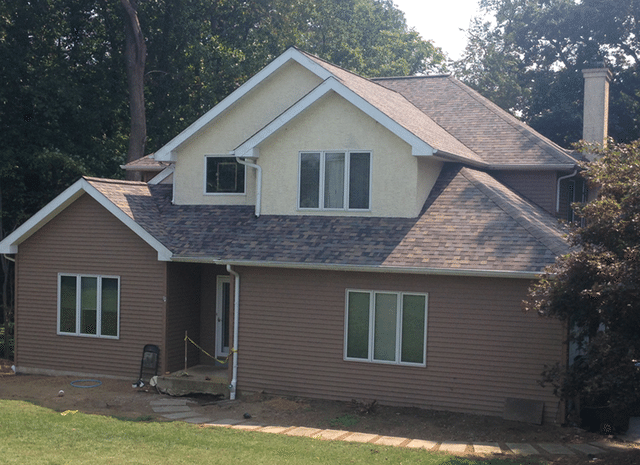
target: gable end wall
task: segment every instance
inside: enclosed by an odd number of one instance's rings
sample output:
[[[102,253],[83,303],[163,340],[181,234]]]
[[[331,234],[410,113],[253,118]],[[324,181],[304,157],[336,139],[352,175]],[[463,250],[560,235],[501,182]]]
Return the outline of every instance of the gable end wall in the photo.
[[[165,278],[165,263],[157,261],[157,252],[149,246],[89,196],[85,194],[22,244],[17,255],[16,288],[19,297],[16,310],[16,367],[22,372],[55,374],[59,373],[104,375],[134,380],[138,377],[143,346],[147,344],[157,344],[163,349]],[[91,337],[57,335],[57,281],[59,272],[66,273],[113,275],[120,276],[120,336],[118,340]]]

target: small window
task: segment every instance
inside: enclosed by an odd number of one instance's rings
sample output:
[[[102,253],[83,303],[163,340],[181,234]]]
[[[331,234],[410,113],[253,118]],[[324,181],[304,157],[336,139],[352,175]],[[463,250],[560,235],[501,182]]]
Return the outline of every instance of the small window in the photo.
[[[103,276],[69,275],[60,274],[58,280],[58,333],[63,334],[115,338],[119,338],[119,278]]]
[[[347,291],[345,342],[345,359],[387,363],[426,366],[427,304],[427,294],[363,291]]]
[[[205,158],[206,162],[206,169],[205,192],[208,194],[245,194],[245,166],[239,163],[235,157],[219,157],[209,156]]]
[[[299,167],[299,193],[298,208],[303,209],[334,210],[368,210],[370,206],[370,190],[371,154],[367,152],[301,152]]]

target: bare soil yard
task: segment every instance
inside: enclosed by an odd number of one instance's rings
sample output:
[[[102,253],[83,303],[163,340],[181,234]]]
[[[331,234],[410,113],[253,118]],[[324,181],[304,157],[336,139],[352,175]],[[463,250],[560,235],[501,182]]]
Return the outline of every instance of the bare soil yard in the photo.
[[[605,437],[576,428],[553,425],[533,425],[484,416],[406,408],[378,406],[367,413],[368,402],[342,402],[276,397],[262,394],[231,402],[218,400],[210,396],[192,397],[188,405],[203,416],[213,419],[242,419],[246,413],[251,416],[250,421],[265,425],[318,427],[372,433],[383,435],[440,441],[519,443],[587,443],[601,441],[617,443],[614,437]],[[169,421],[152,410],[151,401],[166,398],[150,387],[133,388],[131,381],[101,379],[101,385],[93,388],[78,388],[70,384],[78,378],[29,375],[14,375],[10,369],[11,362],[0,360],[0,399],[23,400],[58,411],[77,410],[85,413],[114,416],[120,418],[155,421]],[[613,464],[625,465],[640,464],[640,450],[634,449],[629,451],[609,454],[595,460],[586,456],[560,459],[551,461],[554,465]]]

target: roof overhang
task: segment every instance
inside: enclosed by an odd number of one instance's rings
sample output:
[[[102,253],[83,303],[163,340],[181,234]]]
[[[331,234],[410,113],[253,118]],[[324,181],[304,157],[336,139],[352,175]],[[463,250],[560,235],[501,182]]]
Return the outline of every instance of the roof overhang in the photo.
[[[382,273],[428,275],[438,276],[480,277],[493,278],[526,279],[539,279],[545,272],[497,270],[438,268],[378,266],[366,266],[335,264],[301,263],[289,262],[233,260],[199,256],[190,257],[186,256],[174,256],[170,261],[185,263],[204,263],[245,267],[276,268],[327,271]]]
[[[157,251],[159,261],[169,261],[172,256],[172,252],[162,244],[94,187],[86,179],[81,178],[45,206],[13,232],[0,242],[0,254],[18,254],[19,245],[29,238],[85,193],[89,195],[124,224],[150,246]]]
[[[493,164],[487,165],[487,169],[497,171],[565,171],[569,172],[578,168],[578,164]]]
[[[409,131],[333,77],[329,77],[314,89],[271,122],[236,148],[234,152],[235,156],[241,158],[259,158],[259,144],[261,143],[319,100],[331,92],[336,93],[411,146],[413,156],[432,156],[436,152],[434,148]]]

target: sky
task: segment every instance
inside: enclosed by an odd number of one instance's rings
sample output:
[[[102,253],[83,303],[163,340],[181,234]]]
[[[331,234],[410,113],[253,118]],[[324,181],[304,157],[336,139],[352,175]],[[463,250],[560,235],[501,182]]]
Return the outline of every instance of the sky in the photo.
[[[466,44],[466,34],[459,29],[467,29],[472,17],[478,15],[478,0],[393,0],[396,6],[405,13],[408,26],[414,28],[424,39],[433,41],[434,45],[440,47],[448,54],[451,59],[457,59],[461,57]]]

